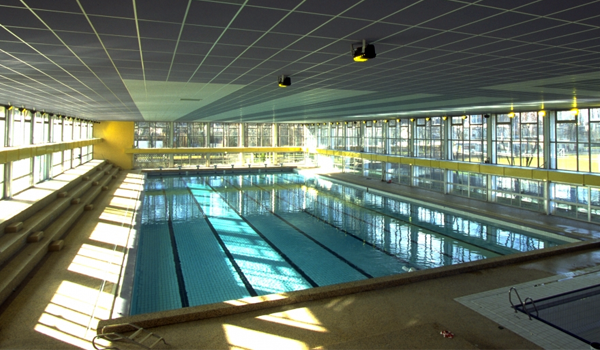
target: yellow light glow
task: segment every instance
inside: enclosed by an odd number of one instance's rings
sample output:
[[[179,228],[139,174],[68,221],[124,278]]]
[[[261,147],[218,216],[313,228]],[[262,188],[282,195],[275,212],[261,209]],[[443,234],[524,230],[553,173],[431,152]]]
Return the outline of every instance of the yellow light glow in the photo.
[[[575,116],[577,116],[579,113],[579,109],[575,108],[574,108],[570,110],[571,114]]]
[[[465,116],[464,114],[462,117],[463,120],[466,120],[467,118],[466,114]]]
[[[427,116],[426,121],[430,121],[430,119],[432,118],[428,117]]]
[[[443,116],[442,118],[444,121],[447,120],[447,116]]]
[[[544,117],[546,116],[546,111],[544,110],[540,110],[538,113],[539,116]]]
[[[411,118],[410,121],[413,122],[416,120],[413,118]]]
[[[365,62],[369,59],[367,58],[366,58],[362,55],[357,55],[359,56],[354,56],[353,60],[356,62]]]
[[[510,118],[514,118],[515,114],[514,112],[510,112],[509,114],[508,112],[508,117]]]
[[[308,345],[301,341],[272,334],[262,332],[237,326],[228,324],[223,324],[223,330],[225,335],[230,346],[239,349],[281,349],[292,350],[297,349],[302,350],[311,348]]]

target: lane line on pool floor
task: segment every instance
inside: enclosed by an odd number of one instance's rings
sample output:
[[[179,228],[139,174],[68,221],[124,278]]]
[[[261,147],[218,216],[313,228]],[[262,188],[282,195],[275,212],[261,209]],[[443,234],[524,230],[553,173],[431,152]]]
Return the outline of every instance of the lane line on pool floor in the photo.
[[[501,250],[493,250],[488,247],[484,247],[480,245],[481,243],[465,239],[466,238],[452,235],[442,232],[438,232],[431,228],[414,223],[410,220],[408,221],[390,214],[370,208],[351,202],[347,202],[349,205],[387,217],[398,221],[404,224],[416,227],[428,233],[442,236],[449,239],[455,240],[462,243],[471,245],[479,249],[502,256],[522,252],[514,248],[511,248],[504,246],[493,247]],[[374,225],[367,222],[364,219],[356,217],[348,213],[339,210],[316,200],[315,202],[330,209],[351,217],[364,223],[370,225]],[[446,253],[439,251],[439,253],[457,261],[459,263],[463,263],[465,262]],[[330,194],[332,198],[344,201],[344,199]],[[511,251],[502,251],[502,248],[507,249]],[[323,191],[323,189],[319,187],[318,191]],[[284,182],[289,180],[281,178]]]
[[[253,225],[234,208],[226,199],[209,184],[205,182],[206,186],[207,186],[222,199],[224,203],[228,205],[251,229],[255,231],[258,236],[260,237],[275,251],[295,270],[313,287],[319,287],[319,285],[313,280],[285,254],[278,248],[269,240]]]
[[[181,261],[179,256],[172,219],[172,208],[168,199],[168,196],[165,190],[163,188],[163,194],[165,198],[166,204],[168,207],[167,213],[168,217],[168,226],[175,267],[178,284],[179,293],[181,301],[182,307],[189,307],[189,302],[181,265]]]
[[[325,223],[334,228],[360,241],[364,244],[368,245],[377,250],[391,257],[393,257],[408,265],[417,266],[416,264],[409,262],[394,254],[376,246],[375,244],[367,241],[342,228],[340,228],[329,222],[311,213],[304,209],[301,209],[295,206],[289,201],[282,198],[278,195],[275,195],[279,200],[287,203],[293,207],[297,210],[317,219],[318,220]],[[347,215],[355,219],[360,220],[359,219],[349,214]],[[252,185],[258,188],[262,188],[258,185],[254,184]],[[283,217],[282,220],[287,221]],[[328,208],[334,209],[328,206]],[[273,212],[274,215],[278,215]],[[421,267],[418,269],[422,269]]]
[[[243,283],[248,292],[252,296],[258,296],[258,293],[254,289],[231,253],[223,241],[205,213],[200,204],[197,200],[195,196],[183,178],[181,178],[186,185],[187,190],[192,197],[195,203],[214,236],[218,243],[229,260]]]
[[[328,252],[354,269],[363,275],[368,278],[373,278],[373,276],[354,264],[349,261],[326,246],[312,237],[302,230],[291,223],[287,220],[265,206],[254,198],[243,192],[241,189],[230,183],[229,185],[239,190],[245,196],[264,208],[268,211],[273,215],[295,230],[303,235],[316,244],[324,249]],[[263,191],[267,191],[255,184],[252,184]]]

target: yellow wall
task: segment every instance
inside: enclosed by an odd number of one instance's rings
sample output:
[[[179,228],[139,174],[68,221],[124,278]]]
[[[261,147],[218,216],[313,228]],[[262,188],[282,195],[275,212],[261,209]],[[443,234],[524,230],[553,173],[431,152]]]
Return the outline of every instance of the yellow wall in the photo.
[[[93,133],[95,138],[102,138],[103,142],[94,146],[94,159],[103,159],[107,160],[123,169],[132,169],[133,165],[133,154],[125,154],[124,150],[132,148],[134,144],[134,122],[102,121],[101,123],[95,124]]]

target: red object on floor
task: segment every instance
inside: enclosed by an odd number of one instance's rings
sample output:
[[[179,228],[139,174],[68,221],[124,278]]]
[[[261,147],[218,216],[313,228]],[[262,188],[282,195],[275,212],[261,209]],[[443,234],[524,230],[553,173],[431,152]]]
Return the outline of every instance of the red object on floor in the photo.
[[[452,339],[454,336],[455,335],[451,332],[446,330],[442,330],[440,333],[443,337]]]

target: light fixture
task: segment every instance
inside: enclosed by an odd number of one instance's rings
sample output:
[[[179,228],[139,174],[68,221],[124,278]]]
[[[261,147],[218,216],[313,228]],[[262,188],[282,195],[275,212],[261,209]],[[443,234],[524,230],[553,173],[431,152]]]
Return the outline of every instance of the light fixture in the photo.
[[[466,120],[467,118],[466,114],[465,116],[464,114],[462,117],[463,120]]]
[[[447,116],[442,116],[442,118],[444,121],[447,120]]]
[[[396,119],[396,122],[400,122],[400,119]]]
[[[430,121],[430,117],[426,117],[426,119],[425,117],[426,121]]]
[[[368,60],[376,57],[375,49],[373,45],[371,44],[367,44],[365,40],[363,38],[362,42],[362,46],[357,47],[355,50],[354,45],[355,44],[351,44],[351,53],[355,62],[364,62]]]
[[[579,113],[579,109],[575,108],[571,109],[570,111],[573,116],[577,116]]]
[[[540,110],[538,113],[539,116],[544,117],[546,116],[546,111],[544,110]]]
[[[514,118],[515,117],[515,113],[514,112],[510,112],[509,114],[508,112],[508,117],[510,118]]]
[[[367,121],[363,120],[363,124],[367,123],[365,122]]]
[[[287,87],[291,85],[291,79],[289,76],[281,75],[278,79],[279,88],[280,87]]]
[[[485,119],[486,117],[486,119],[490,117],[490,115],[489,114],[485,114],[484,117]]]
[[[374,125],[376,122],[377,124],[377,120],[373,120]]]
[[[414,118],[410,118],[410,121],[413,122],[416,120]]]

